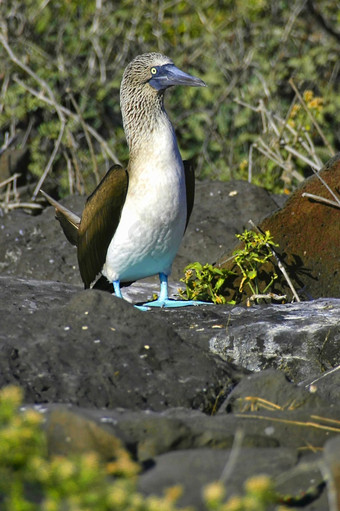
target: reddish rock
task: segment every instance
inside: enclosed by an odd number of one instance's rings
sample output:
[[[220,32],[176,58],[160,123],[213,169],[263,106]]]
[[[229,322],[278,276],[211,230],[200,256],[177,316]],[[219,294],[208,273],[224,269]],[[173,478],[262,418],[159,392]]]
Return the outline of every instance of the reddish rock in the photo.
[[[277,252],[293,283],[295,288],[302,299],[312,299],[320,297],[340,297],[339,277],[340,255],[340,209],[303,196],[304,192],[335,200],[316,175],[312,175],[292,195],[283,208],[263,220],[259,227],[264,231],[269,230],[278,246]],[[328,161],[319,174],[332,190],[336,193],[339,188],[340,180],[340,152],[334,157]],[[279,276],[272,291],[280,292],[284,291],[291,300],[292,294],[279,269],[274,268]],[[268,279],[268,271],[273,271],[273,266],[268,264],[260,270],[264,280]],[[237,271],[236,267],[230,261],[221,265]],[[227,254],[220,261],[227,260],[231,254]]]

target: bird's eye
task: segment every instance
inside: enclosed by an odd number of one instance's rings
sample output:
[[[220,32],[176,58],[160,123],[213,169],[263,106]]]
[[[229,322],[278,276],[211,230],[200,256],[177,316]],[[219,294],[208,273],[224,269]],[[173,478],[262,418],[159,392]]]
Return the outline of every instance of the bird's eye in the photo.
[[[152,75],[156,75],[157,74],[157,70],[156,67],[152,67],[151,69],[151,73]]]

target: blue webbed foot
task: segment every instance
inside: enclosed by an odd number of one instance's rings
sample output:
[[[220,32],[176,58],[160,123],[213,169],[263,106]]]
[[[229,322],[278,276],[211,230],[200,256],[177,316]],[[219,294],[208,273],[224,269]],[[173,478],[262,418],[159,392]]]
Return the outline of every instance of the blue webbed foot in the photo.
[[[144,306],[151,307],[171,308],[180,307],[190,306],[205,305],[210,305],[211,303],[212,302],[207,302],[188,300],[181,300],[169,299],[169,298],[161,300],[160,298],[154,301],[145,303]]]
[[[149,307],[153,307],[170,308],[178,307],[202,305],[207,305],[211,303],[209,302],[196,301],[188,300],[189,301],[184,300],[180,300],[170,299],[168,296],[168,277],[163,273],[159,274],[161,288],[160,289],[160,294],[158,299],[144,304],[142,305]]]
[[[134,304],[134,307],[139,310],[144,311],[149,311],[150,309],[151,308],[147,305],[149,304],[138,305]]]
[[[205,305],[209,305],[213,303],[209,302],[187,300],[180,300],[170,299],[168,296],[168,280],[166,275],[160,272],[159,276],[161,285],[160,294],[158,299],[150,302],[147,302],[141,305],[134,305],[134,307],[142,311],[147,311],[151,309],[151,307],[170,308],[190,306]],[[119,281],[113,281],[113,285],[116,296],[123,299],[122,295]]]
[[[113,284],[115,295],[119,298],[123,299],[122,293],[121,292],[120,281],[116,280],[118,281],[113,281]],[[150,308],[144,305],[134,305],[134,307],[142,311],[146,311],[150,310]]]

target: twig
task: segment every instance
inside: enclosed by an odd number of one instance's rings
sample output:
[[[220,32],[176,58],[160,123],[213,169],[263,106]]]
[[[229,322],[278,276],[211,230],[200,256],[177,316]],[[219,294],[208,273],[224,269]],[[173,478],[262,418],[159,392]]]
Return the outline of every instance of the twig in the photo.
[[[313,168],[315,168],[320,171],[321,167],[318,167],[315,162],[314,162],[300,153],[290,146],[284,142],[282,144],[285,149],[286,150],[309,165]]]
[[[69,192],[71,196],[74,192],[74,176],[72,170],[72,163],[70,158],[67,153],[68,152],[64,150],[63,153],[63,155],[66,161],[67,167],[68,178],[69,188]]]
[[[249,298],[250,301],[254,301],[258,299],[272,299],[277,301],[281,301],[287,298],[287,296],[285,295],[279,295],[275,293],[268,293],[266,294],[254,294],[250,297]]]
[[[295,22],[304,6],[305,6],[306,0],[298,0],[293,8],[290,16],[286,25],[285,24],[285,29],[281,38],[281,43],[285,43],[287,40],[291,32]]]
[[[323,163],[319,157],[317,155],[315,151],[315,147],[313,142],[308,132],[304,127],[303,129],[303,133],[308,143],[308,146],[311,153],[314,159],[318,166],[318,167],[322,168],[323,164]],[[305,145],[302,141],[302,145],[305,146]]]
[[[258,144],[254,143],[253,146],[260,152],[269,159],[270,159],[280,167],[287,171],[289,171],[293,174],[296,179],[302,182],[304,180],[303,176],[302,176],[295,170],[292,171],[287,161],[282,161],[278,160],[275,156],[275,153],[272,152],[270,153],[265,149],[259,146]],[[261,139],[258,140],[262,142],[262,145],[266,146]]]
[[[340,204],[340,200],[337,196],[332,190],[322,177],[321,177],[319,173],[315,171],[315,170],[312,166],[312,170],[314,173],[318,178],[321,182],[326,188],[333,197],[338,204]]]
[[[254,144],[251,144],[250,147],[249,151],[248,164],[248,182],[251,183],[252,179],[252,172],[253,156],[253,152]]]
[[[6,131],[5,140],[3,144],[0,148],[0,155],[4,153],[15,140],[16,140],[17,136],[16,134],[9,137],[8,133]]]
[[[264,420],[282,423],[297,426],[307,427],[319,429],[328,431],[333,432],[340,433],[340,427],[336,427],[328,426],[311,421],[306,421],[306,422],[287,419],[281,419],[277,417],[249,414],[236,413],[234,417],[242,418],[246,418]],[[323,420],[327,420],[327,418],[323,418]]]
[[[66,122],[63,119],[61,126],[59,134],[57,139],[52,153],[43,173],[37,184],[35,188],[32,196],[32,200],[35,200],[38,193],[46,177],[52,166],[54,160],[59,149],[64,132]]]
[[[315,151],[315,147],[306,129],[302,126],[302,131],[308,143],[308,146],[306,143],[294,128],[288,123],[289,115],[290,110],[285,120],[281,119],[277,114],[274,114],[274,118],[279,122],[282,123],[281,131],[280,140],[283,140],[283,133],[285,128],[296,138],[307,153],[312,155],[316,164],[316,167],[322,169],[320,168],[324,165],[320,159],[317,155]]]
[[[305,385],[305,388],[307,388],[316,383],[335,372],[340,370],[340,365],[339,365],[334,368],[331,369],[314,380]]]
[[[268,157],[274,161],[276,161],[278,165],[282,164],[285,164],[285,162],[282,157],[280,153],[277,151],[272,150],[264,141],[261,137],[259,140],[259,142],[264,148],[267,152],[268,153]]]
[[[10,203],[0,202],[0,208],[3,208],[9,210],[21,208],[30,209],[43,209],[43,207],[41,204],[29,202],[22,202]]]
[[[97,185],[100,181],[100,177],[98,171],[98,167],[93,147],[86,124],[79,108],[78,104],[77,104],[71,91],[69,90],[68,92],[69,96],[78,116],[84,132],[91,156],[93,168],[93,170],[96,180]]]
[[[19,173],[17,173],[12,176],[1,182],[0,183],[0,188],[19,178],[22,175]]]
[[[223,470],[219,480],[221,483],[225,484],[228,480],[234,469],[241,449],[244,436],[244,429],[237,429],[235,433],[234,439],[230,454],[227,462]]]
[[[100,76],[100,82],[103,84],[106,80],[106,69],[104,56],[101,48],[99,42],[97,32],[98,28],[100,24],[100,19],[102,12],[102,0],[96,0],[96,7],[92,25],[90,31],[92,35],[91,40],[94,50],[97,56],[99,62]]]
[[[269,248],[273,255],[276,261],[279,268],[287,282],[292,292],[294,297],[297,302],[301,302],[301,301],[289,277],[284,267],[275,251],[274,251],[270,245],[266,243],[267,248]],[[257,232],[263,233],[255,223],[251,220],[248,221]]]
[[[33,127],[34,122],[33,117],[30,117],[28,125],[22,140],[21,143],[21,147],[24,148],[25,146],[31,131]]]
[[[329,199],[327,199],[321,196],[316,195],[309,193],[305,192],[300,196],[310,198],[316,201],[321,202],[326,204],[331,205],[335,207],[340,208],[340,203],[338,202],[333,201]]]

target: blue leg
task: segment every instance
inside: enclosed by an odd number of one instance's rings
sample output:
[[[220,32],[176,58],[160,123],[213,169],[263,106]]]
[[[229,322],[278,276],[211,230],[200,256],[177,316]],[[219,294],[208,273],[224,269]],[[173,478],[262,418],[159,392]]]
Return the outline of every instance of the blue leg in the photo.
[[[190,300],[179,300],[169,299],[168,292],[168,277],[163,273],[159,273],[160,283],[160,294],[158,299],[154,301],[145,303],[144,306],[153,307],[180,307],[194,305],[206,305],[211,302],[194,301]]]
[[[119,298],[123,299],[120,286],[120,282],[119,280],[117,281],[113,281],[113,284],[115,295],[116,296]],[[134,306],[140,310],[145,311],[150,310],[149,307],[136,305]]]
[[[123,298],[122,295],[120,286],[120,282],[118,279],[117,281],[113,281],[113,285],[115,294],[118,298]]]

